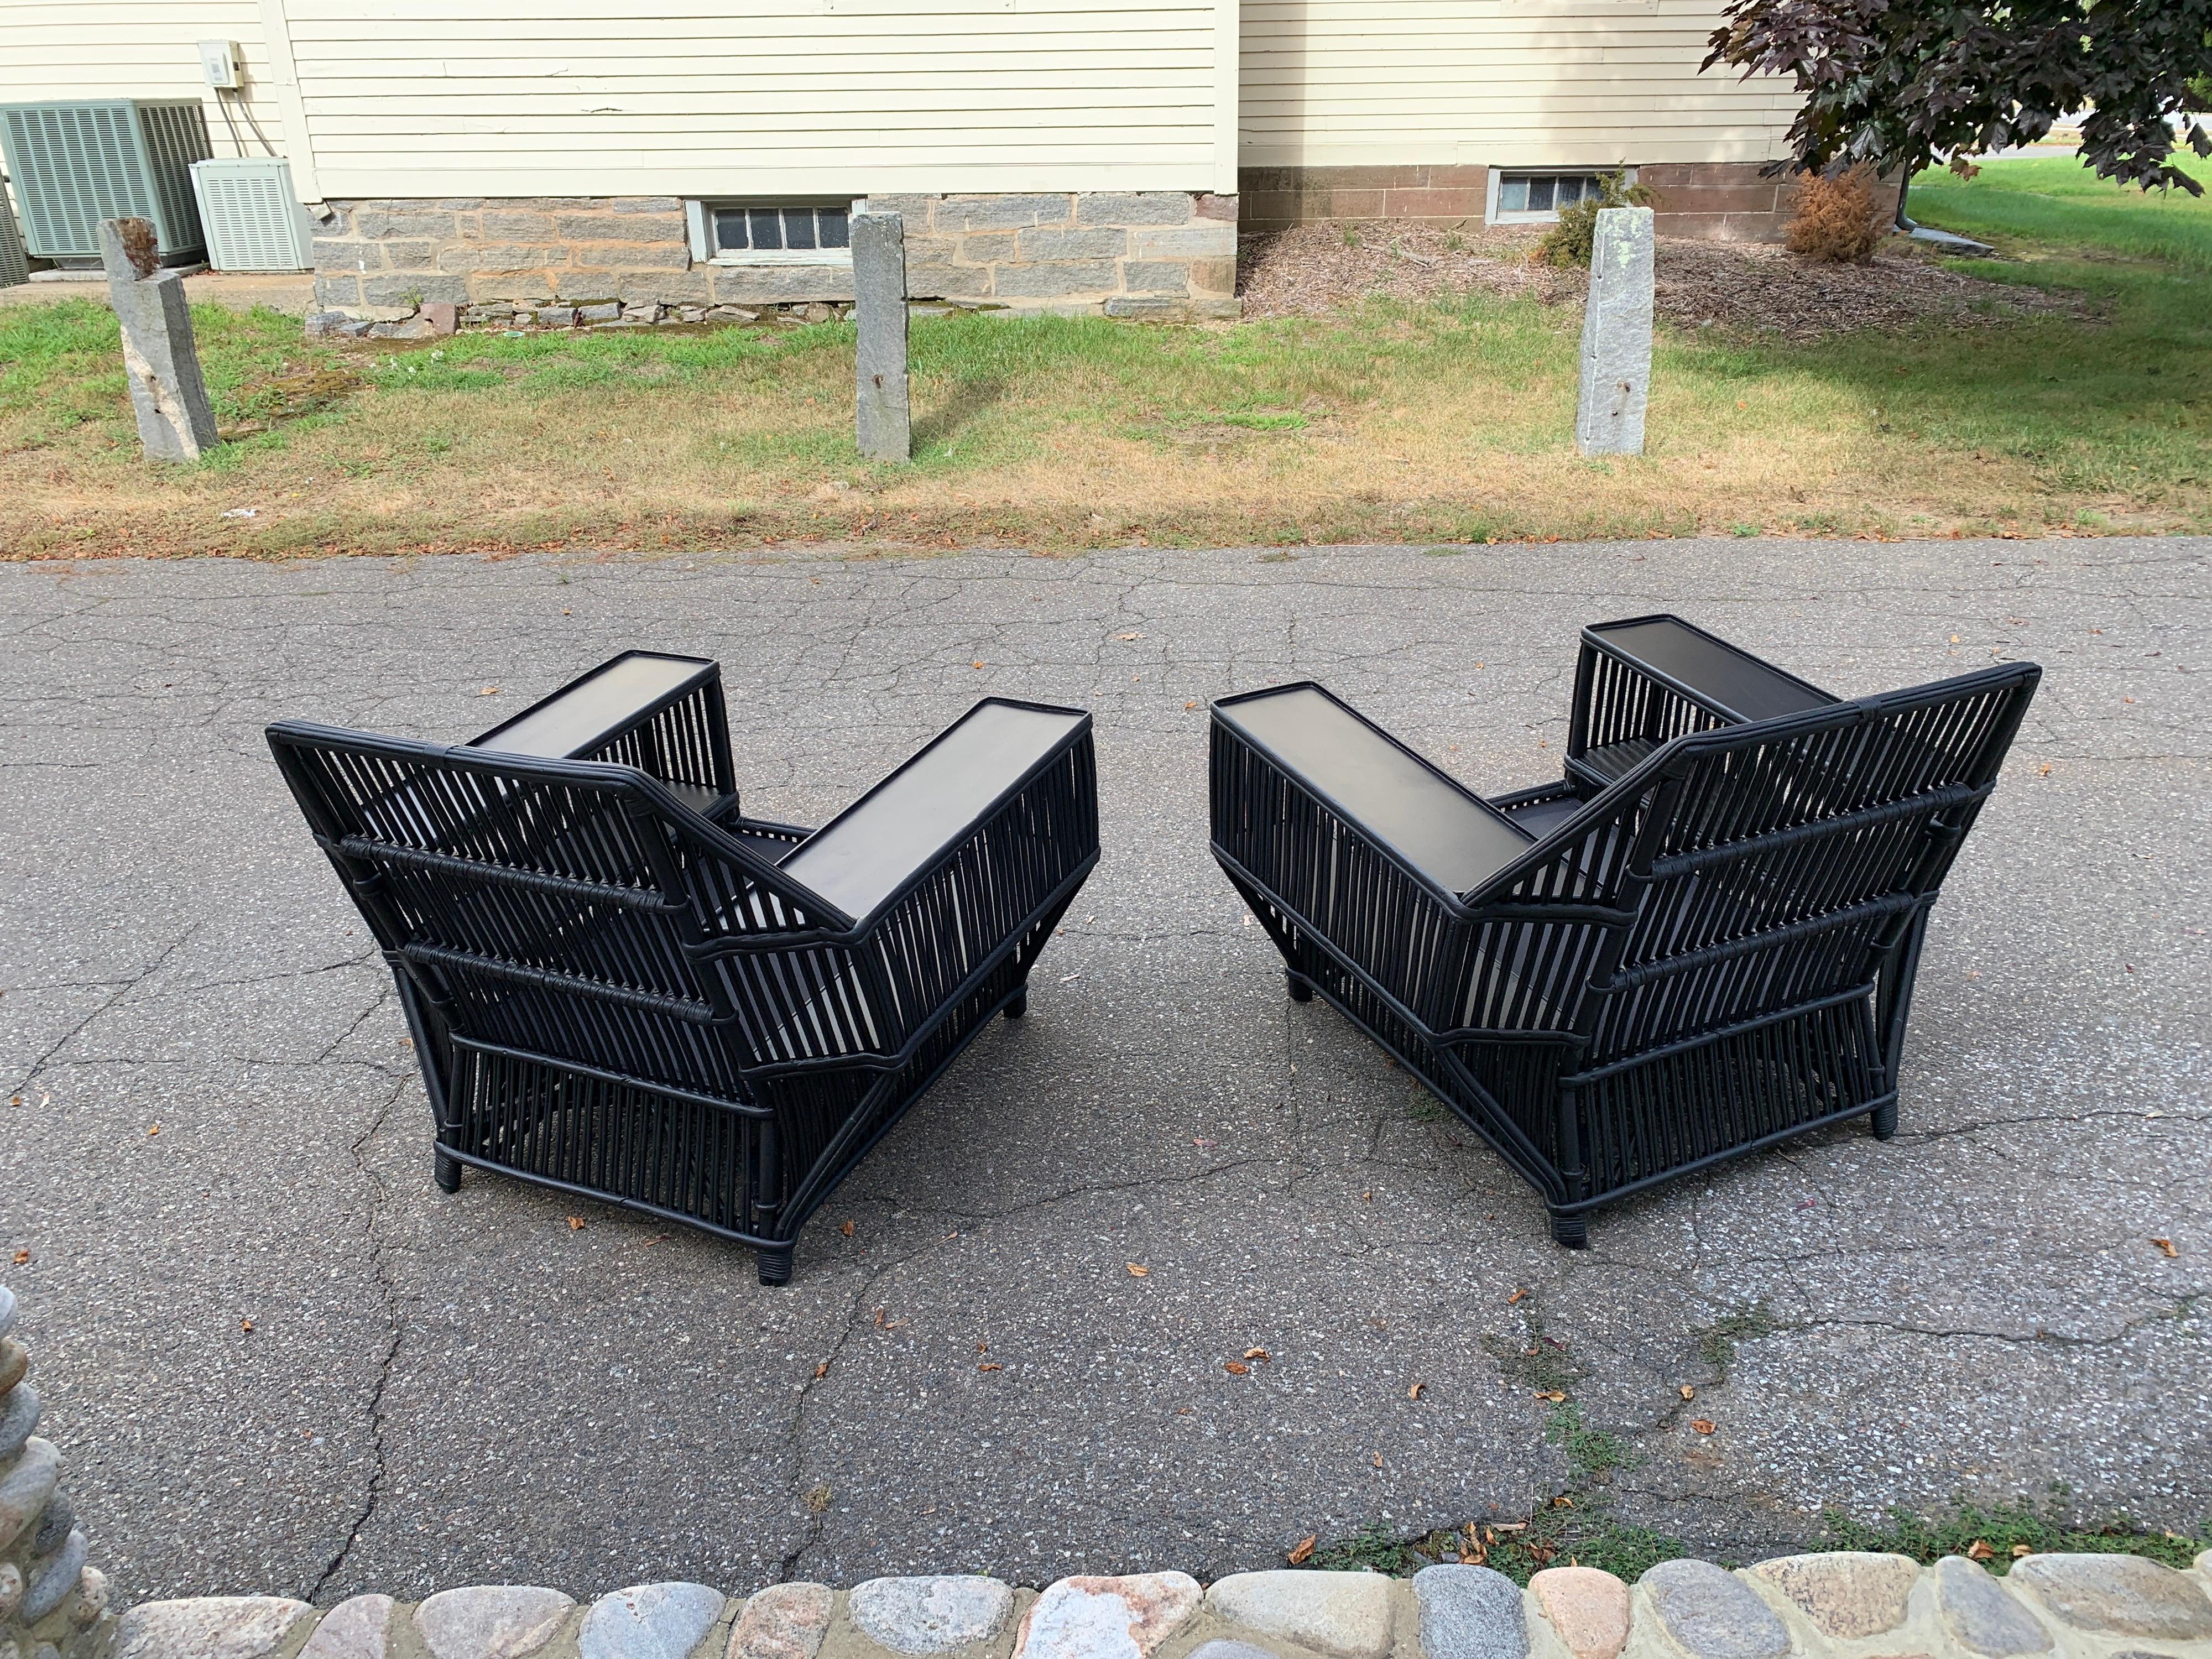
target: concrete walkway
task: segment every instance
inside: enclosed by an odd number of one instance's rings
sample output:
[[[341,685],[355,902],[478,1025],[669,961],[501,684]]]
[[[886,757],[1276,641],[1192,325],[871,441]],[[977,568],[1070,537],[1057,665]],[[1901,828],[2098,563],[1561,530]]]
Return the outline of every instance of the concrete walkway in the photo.
[[[121,1600],[256,1589],[301,1596],[534,1581],[585,1595],[654,1577],[722,1585],[972,1567],[1035,1585],[1071,1571],[1269,1566],[1298,1538],[1523,1515],[1571,1479],[1518,1366],[1531,1346],[1562,1355],[1587,1423],[1624,1434],[1641,1460],[1616,1481],[1615,1512],[1744,1560],[1817,1531],[1820,1508],[2040,1497],[2062,1480],[2081,1511],[2179,1527],[2212,1510],[2212,1205],[2205,844],[2212,542],[1736,543],[1018,557],[85,563],[0,567],[0,857],[1,1236],[53,1437]],[[809,1229],[790,1289],[763,1291],[749,1257],[705,1238],[489,1177],[446,1198],[430,1182],[426,1109],[385,975],[271,767],[258,728],[282,714],[457,738],[627,645],[710,653],[726,664],[739,775],[763,814],[817,821],[985,691],[1083,703],[1097,712],[1105,858],[1036,979],[1030,1018],[986,1036]],[[2048,674],[2008,769],[1936,915],[1895,1142],[1842,1132],[1690,1181],[1597,1218],[1589,1254],[1556,1251],[1533,1194],[1322,1005],[1290,1006],[1276,961],[1206,853],[1203,703],[1222,692],[1313,675],[1486,792],[1556,774],[1579,624],[1665,608],[1681,611],[1847,695],[2026,654]]]

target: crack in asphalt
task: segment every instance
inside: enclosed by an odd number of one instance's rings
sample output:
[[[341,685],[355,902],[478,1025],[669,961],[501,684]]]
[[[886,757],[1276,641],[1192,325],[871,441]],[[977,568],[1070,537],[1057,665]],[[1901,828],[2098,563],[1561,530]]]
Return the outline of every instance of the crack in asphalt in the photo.
[[[349,1152],[359,1176],[368,1185],[369,1197],[364,1230],[369,1248],[371,1274],[383,1304],[386,1327],[386,1341],[363,1412],[370,1436],[371,1468],[358,1510],[340,1547],[324,1566],[304,1599],[318,1604],[325,1589],[341,1571],[374,1516],[389,1478],[384,1402],[402,1343],[403,1323],[399,1291],[394,1280],[381,1223],[384,1208],[391,1196],[387,1182],[370,1164],[367,1151],[408,1085],[404,1076],[396,1080],[361,1134],[350,1144]]]

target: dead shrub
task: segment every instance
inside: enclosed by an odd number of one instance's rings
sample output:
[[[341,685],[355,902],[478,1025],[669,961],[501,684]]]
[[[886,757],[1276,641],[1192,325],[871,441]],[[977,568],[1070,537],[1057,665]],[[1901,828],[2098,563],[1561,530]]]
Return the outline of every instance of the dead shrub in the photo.
[[[1803,179],[1785,238],[1787,248],[1803,258],[1820,263],[1868,264],[1888,228],[1877,212],[1875,197],[1876,176],[1872,166],[1861,161],[1838,175],[1811,174]]]

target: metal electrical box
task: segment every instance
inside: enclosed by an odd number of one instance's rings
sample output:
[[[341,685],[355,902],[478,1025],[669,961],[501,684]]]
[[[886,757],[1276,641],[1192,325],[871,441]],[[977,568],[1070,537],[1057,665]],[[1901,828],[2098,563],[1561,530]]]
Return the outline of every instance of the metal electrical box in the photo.
[[[200,100],[82,101],[0,105],[0,150],[20,210],[29,253],[58,261],[97,263],[100,252],[95,227],[103,219],[136,216],[155,226],[158,254],[166,263],[185,263],[200,256],[205,246],[189,172],[191,164],[212,154]]]
[[[208,263],[218,271],[300,271],[312,265],[312,232],[306,210],[296,198],[288,161],[279,157],[205,159],[193,163],[190,172],[206,238]]]
[[[240,87],[240,52],[236,41],[206,40],[198,42],[205,85],[217,90],[235,90]]]

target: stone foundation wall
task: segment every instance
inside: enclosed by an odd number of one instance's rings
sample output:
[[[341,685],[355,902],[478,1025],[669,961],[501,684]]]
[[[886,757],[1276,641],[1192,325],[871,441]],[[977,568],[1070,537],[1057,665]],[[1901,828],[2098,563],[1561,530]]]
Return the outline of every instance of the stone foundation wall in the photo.
[[[902,215],[909,289],[915,297],[1000,304],[1012,308],[1178,320],[1234,317],[1238,198],[1178,192],[1054,193],[1001,196],[887,196],[869,198],[872,209]]]
[[[1799,183],[1791,176],[1764,177],[1756,163],[1654,164],[1639,169],[1639,180],[1658,194],[1658,234],[1679,238],[1737,241],[1780,241],[1793,213]],[[1893,179],[1876,185],[1875,202],[1885,224],[1896,216],[1899,185]]]
[[[1483,165],[1409,166],[1253,168],[1240,173],[1240,197],[1246,230],[1281,228],[1297,224],[1337,221],[1407,220],[1458,225],[1483,223],[1486,210],[1489,168]],[[1793,210],[1796,185],[1791,179],[1763,177],[1759,163],[1656,163],[1638,167],[1638,181],[1655,191],[1656,234],[1668,239],[1779,241]],[[1886,217],[1894,217],[1898,187],[1893,180],[1877,187],[1877,199]]]
[[[1245,168],[1239,172],[1239,195],[1245,229],[1276,229],[1304,223],[1384,219],[1480,224],[1486,214],[1489,168],[1479,164]]]
[[[683,203],[675,198],[343,201],[314,239],[317,313],[357,321],[394,325],[434,305],[479,313],[503,305],[532,312],[618,306],[620,316],[651,320],[669,314],[696,320],[714,308],[848,302],[854,295],[848,264],[721,265],[692,260]],[[1236,199],[1183,192],[876,197],[873,207],[903,214],[912,296],[971,306],[1177,319],[1235,315]]]

